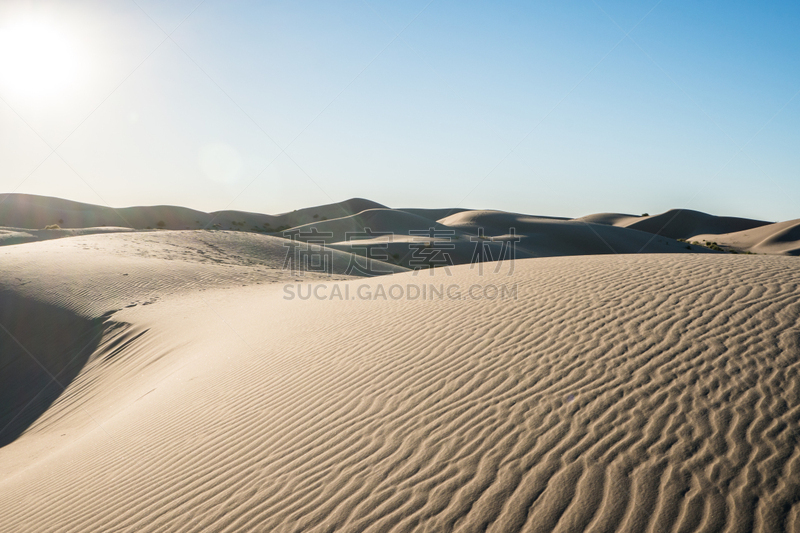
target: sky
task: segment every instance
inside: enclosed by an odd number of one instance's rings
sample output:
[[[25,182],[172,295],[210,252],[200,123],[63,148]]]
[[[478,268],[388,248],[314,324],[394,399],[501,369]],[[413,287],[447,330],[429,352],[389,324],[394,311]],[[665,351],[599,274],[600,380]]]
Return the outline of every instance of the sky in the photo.
[[[0,192],[32,193],[115,207],[170,204],[208,211],[231,209],[275,214],[359,196],[393,207],[465,207],[573,217],[599,212],[658,213],[676,207],[773,221],[800,218],[800,3],[575,0],[539,2],[481,2],[442,0],[375,1],[72,0],[57,2],[4,0],[0,5]]]

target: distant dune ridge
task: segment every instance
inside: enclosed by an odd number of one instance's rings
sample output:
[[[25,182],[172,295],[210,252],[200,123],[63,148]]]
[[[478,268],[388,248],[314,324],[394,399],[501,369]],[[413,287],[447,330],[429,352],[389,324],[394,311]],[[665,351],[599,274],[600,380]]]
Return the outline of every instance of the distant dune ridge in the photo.
[[[335,242],[322,249],[330,273],[315,271],[311,262],[285,263],[306,245],[258,231],[146,230],[113,227],[52,229],[28,228],[0,204],[8,239],[30,237],[0,248],[0,531],[282,531],[691,532],[800,531],[800,276],[796,221],[772,224],[676,211],[664,219],[679,222],[670,235],[762,250],[772,255],[729,254],[632,227],[653,217],[605,213],[573,220],[482,210],[398,210],[360,199],[281,215],[294,232],[331,231]],[[366,225],[386,231],[448,231],[455,263],[470,263],[469,251],[484,243],[496,254],[516,238],[517,259],[412,272],[403,256],[375,262],[379,275],[350,268],[364,259],[345,235]],[[44,222],[60,204],[52,199],[45,217],[33,204],[26,220]],[[411,243],[401,239],[388,246],[399,253]]]
[[[659,215],[642,217],[638,220],[629,220],[624,223],[626,227],[674,238],[689,239],[701,234],[718,234],[734,232],[769,225],[770,222],[733,217],[725,217],[715,216],[691,210],[679,210],[673,209]]]
[[[250,229],[254,227],[263,228],[266,223],[275,228],[283,226],[290,227],[313,221],[314,216],[332,218],[347,216],[367,209],[385,206],[367,200],[353,199],[333,204],[303,209],[280,215],[269,215],[230,210],[207,213],[183,207],[171,206],[147,206],[116,208],[76,202],[57,198],[23,194],[0,194],[0,226],[35,229],[40,229],[52,224],[58,224],[63,228],[83,228],[103,226],[118,226],[138,229],[157,228],[158,222],[162,220],[164,229],[200,229],[218,223],[226,229]],[[241,226],[232,222],[244,222]]]
[[[788,255],[800,255],[800,237],[796,228],[800,220],[776,223],[733,217],[721,217],[690,210],[676,209],[654,216],[640,216],[612,213],[603,213],[571,219],[459,208],[445,209],[393,209],[369,200],[355,198],[341,202],[302,209],[279,215],[271,215],[228,210],[210,213],[172,206],[146,206],[115,209],[54,198],[20,194],[0,194],[0,245],[18,243],[72,235],[79,229],[86,233],[109,231],[114,227],[137,229],[216,229],[278,234],[291,229],[333,232],[330,243],[345,251],[352,251],[352,245],[346,243],[346,233],[363,232],[364,228],[407,236],[410,231],[423,231],[430,228],[454,231],[456,248],[450,255],[456,264],[469,262],[473,246],[469,238],[477,236],[477,227],[482,227],[488,236],[501,243],[512,225],[521,239],[517,247],[520,258],[613,253],[663,253],[708,252],[705,248],[678,243],[677,239],[701,243],[714,242],[734,251]],[[389,246],[389,253],[406,257],[407,240],[399,239],[402,244]],[[63,229],[41,231],[53,223]],[[399,259],[407,267],[407,259]]]

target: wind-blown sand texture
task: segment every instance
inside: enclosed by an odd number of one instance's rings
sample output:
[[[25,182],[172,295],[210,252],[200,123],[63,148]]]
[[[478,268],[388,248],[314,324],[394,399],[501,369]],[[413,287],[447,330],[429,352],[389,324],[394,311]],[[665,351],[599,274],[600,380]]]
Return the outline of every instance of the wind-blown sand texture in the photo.
[[[466,265],[416,274],[404,272],[368,279],[345,278],[337,265],[336,281],[312,275],[291,276],[279,269],[285,250],[277,238],[245,234],[161,232],[86,236],[0,248],[0,311],[4,386],[30,389],[47,380],[31,361],[36,356],[66,389],[53,385],[47,402],[31,402],[33,412],[0,451],[0,531],[796,531],[800,529],[800,271],[795,257],[694,254],[604,255],[526,259],[479,271]],[[372,295],[392,285],[516,286],[516,299],[285,299],[284,282],[298,280],[340,288]],[[18,373],[10,375],[8,353],[15,355]]]

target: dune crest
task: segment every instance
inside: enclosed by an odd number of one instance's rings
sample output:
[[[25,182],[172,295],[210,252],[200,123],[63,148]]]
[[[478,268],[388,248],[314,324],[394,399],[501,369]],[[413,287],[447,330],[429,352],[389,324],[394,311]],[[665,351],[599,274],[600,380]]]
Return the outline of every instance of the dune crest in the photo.
[[[623,219],[619,221],[626,227],[677,239],[688,239],[701,234],[723,234],[756,228],[770,224],[769,222],[735,217],[716,216],[688,209],[673,209],[661,214],[652,216],[644,216],[632,219]]]
[[[302,209],[278,215],[271,215],[231,210],[218,211],[209,213],[178,206],[142,206],[118,208],[82,203],[58,198],[24,194],[0,194],[0,226],[33,229],[41,229],[55,223],[64,228],[84,228],[108,226],[141,229],[154,229],[193,230],[216,227],[227,230],[270,231],[309,223],[322,218],[335,218],[351,215],[367,209],[386,207],[369,200],[357,198],[330,204]]]

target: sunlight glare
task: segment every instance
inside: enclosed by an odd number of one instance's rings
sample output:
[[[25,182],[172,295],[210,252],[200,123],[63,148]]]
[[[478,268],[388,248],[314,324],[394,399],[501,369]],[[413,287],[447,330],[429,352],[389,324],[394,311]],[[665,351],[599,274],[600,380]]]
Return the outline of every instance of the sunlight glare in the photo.
[[[20,21],[0,28],[0,89],[3,93],[12,92],[19,97],[27,99],[38,99],[62,95],[74,86],[81,66],[75,43],[57,28],[51,25],[32,21]]]

